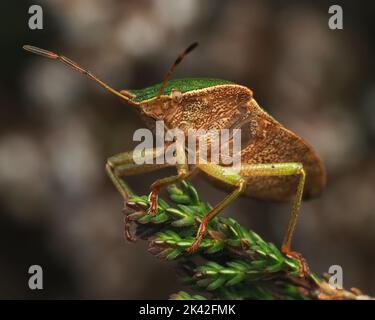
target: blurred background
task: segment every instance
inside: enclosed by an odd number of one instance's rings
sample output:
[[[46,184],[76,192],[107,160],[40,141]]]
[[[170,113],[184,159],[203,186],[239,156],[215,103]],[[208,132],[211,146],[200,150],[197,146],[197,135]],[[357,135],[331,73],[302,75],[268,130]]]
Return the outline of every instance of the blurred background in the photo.
[[[188,0],[184,1],[48,0],[42,1],[1,1],[0,146],[0,298],[67,298],[164,299],[181,288],[174,271],[174,263],[160,261],[147,252],[146,242],[128,243],[123,239],[122,200],[105,173],[104,166],[108,156],[134,148],[133,131],[144,126],[132,109],[98,86],[62,65],[30,54],[20,49],[25,43],[60,52],[73,59],[116,88],[140,88],[162,81],[165,73],[180,51],[194,40],[201,44],[179,67],[173,77],[214,77],[226,79],[250,87],[259,103],[286,126],[307,139],[325,161],[328,174],[327,188],[321,197],[303,204],[293,248],[302,252],[316,273],[328,272],[330,265],[342,265],[345,288],[357,287],[375,296],[375,132],[374,5],[363,1],[358,6],[352,1],[210,1]],[[266,203],[244,198],[231,205],[224,214],[235,218],[270,241],[280,244],[287,224],[291,204]],[[139,194],[147,194],[152,181],[171,172],[165,171],[129,178],[128,182]],[[30,290],[27,286],[29,265],[40,264],[44,272],[44,290]],[[344,12],[344,30],[330,30],[328,9],[331,4],[340,4]],[[194,181],[204,199],[214,204],[225,195],[197,177]],[[34,3],[43,7],[43,30],[30,30],[28,9]]]

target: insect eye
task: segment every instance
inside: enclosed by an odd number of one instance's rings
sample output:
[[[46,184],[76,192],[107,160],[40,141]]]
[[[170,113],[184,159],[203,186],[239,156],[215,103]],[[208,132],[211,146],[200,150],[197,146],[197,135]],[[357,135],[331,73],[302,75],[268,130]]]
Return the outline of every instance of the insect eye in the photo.
[[[173,102],[180,103],[182,100],[182,92],[177,89],[173,89],[170,95],[171,98]]]

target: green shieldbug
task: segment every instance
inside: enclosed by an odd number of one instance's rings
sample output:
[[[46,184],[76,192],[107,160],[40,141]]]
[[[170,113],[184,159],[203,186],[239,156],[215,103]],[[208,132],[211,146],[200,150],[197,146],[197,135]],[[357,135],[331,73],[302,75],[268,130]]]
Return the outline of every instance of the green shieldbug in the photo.
[[[209,129],[214,127],[220,129],[226,128],[231,129],[239,128],[246,138],[241,150],[241,171],[236,174],[227,173],[227,167],[214,163],[197,163],[192,169],[187,162],[175,165],[178,174],[157,180],[151,186],[150,205],[150,214],[156,213],[158,192],[161,188],[190,177],[194,173],[201,172],[218,186],[231,190],[230,194],[212,209],[202,220],[198,230],[196,240],[188,251],[191,252],[197,249],[206,231],[207,224],[229,204],[241,195],[267,200],[285,201],[294,196],[292,211],[281,249],[285,254],[299,258],[303,262],[303,258],[298,253],[291,251],[291,241],[302,200],[319,195],[324,187],[326,178],[324,167],[322,162],[313,149],[305,140],[286,128],[261,108],[253,97],[253,93],[249,88],[225,80],[200,78],[169,80],[175,68],[186,54],[197,46],[196,42],[179,55],[162,82],[144,89],[117,91],[71,60],[61,55],[31,46],[23,46],[24,49],[51,59],[60,61],[85,75],[138,110],[146,122],[162,120],[167,128],[179,128],[185,132],[189,129]],[[126,202],[131,191],[122,178],[126,176],[165,168],[169,164],[149,164],[137,165],[134,160],[132,151],[119,154],[109,158],[106,165],[107,173]],[[148,151],[156,158],[160,151],[155,148]],[[303,263],[305,272],[307,266]]]

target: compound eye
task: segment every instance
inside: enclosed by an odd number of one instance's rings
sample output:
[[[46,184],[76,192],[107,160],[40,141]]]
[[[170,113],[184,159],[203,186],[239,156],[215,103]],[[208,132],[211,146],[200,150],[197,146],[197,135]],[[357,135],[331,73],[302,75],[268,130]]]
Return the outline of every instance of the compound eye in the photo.
[[[173,102],[176,103],[180,103],[182,100],[182,92],[175,88],[171,91],[171,92],[170,96]]]

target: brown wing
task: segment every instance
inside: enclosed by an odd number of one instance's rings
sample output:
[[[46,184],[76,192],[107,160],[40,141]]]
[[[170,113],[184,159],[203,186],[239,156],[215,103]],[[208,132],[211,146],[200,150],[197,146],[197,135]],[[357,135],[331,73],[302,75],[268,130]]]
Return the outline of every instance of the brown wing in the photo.
[[[241,128],[241,136],[242,144],[241,159],[243,163],[265,163],[302,162],[307,173],[304,194],[304,199],[319,195],[325,184],[325,170],[322,162],[315,152],[303,139],[284,127],[262,109],[252,97],[251,89],[237,85],[223,85],[190,92],[183,95],[179,108],[168,117],[167,124],[170,128],[177,127],[185,131],[190,128],[195,129],[217,129],[226,128],[230,129]],[[290,199],[295,194],[298,180],[297,176],[281,176],[277,177],[255,177],[248,178],[248,185],[245,195],[261,199],[282,201]],[[215,184],[226,189],[232,189],[220,181],[215,179]],[[213,179],[208,176],[209,180]]]
[[[237,119],[231,128],[241,128],[242,147],[241,156],[242,163],[256,164],[265,163],[300,162],[302,163],[306,172],[306,182],[303,196],[303,200],[318,196],[324,188],[326,180],[326,176],[324,166],[321,160],[311,146],[302,138],[284,127],[261,108],[259,106],[255,100],[251,98],[247,104],[247,112],[243,114],[241,120]],[[250,197],[267,200],[284,201],[289,200],[295,195],[298,181],[298,176],[277,176],[273,177],[247,177],[248,184],[245,195]],[[233,189],[219,181],[215,180],[215,184],[225,189]],[[212,178],[207,176],[208,180],[212,180]]]
[[[304,139],[284,127],[263,110],[259,106],[255,100],[251,99],[249,103],[249,110],[252,115],[253,125],[251,130],[253,139],[242,149],[241,157],[242,163],[270,163],[293,162],[301,162],[306,172],[306,181],[303,198],[306,199],[319,195],[324,187],[326,178],[324,166],[321,160],[312,148]],[[281,176],[277,177],[248,177],[248,186],[246,190],[246,195],[256,198],[281,201],[289,199],[295,195],[298,180],[298,176]]]

